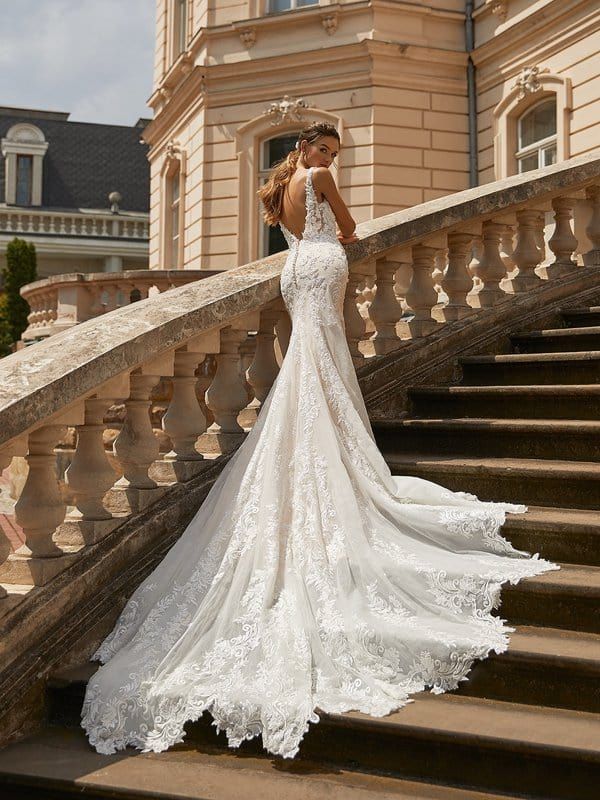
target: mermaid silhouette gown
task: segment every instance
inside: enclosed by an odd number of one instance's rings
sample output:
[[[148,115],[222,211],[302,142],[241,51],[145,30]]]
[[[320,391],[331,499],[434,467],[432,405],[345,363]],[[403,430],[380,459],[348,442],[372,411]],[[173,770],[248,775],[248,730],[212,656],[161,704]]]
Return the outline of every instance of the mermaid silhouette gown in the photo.
[[[510,626],[490,612],[500,606],[501,584],[560,568],[556,564],[516,549],[499,533],[507,512],[524,513],[527,506],[483,501],[418,477],[392,476],[375,442],[345,337],[343,301],[349,271],[345,252],[336,235],[336,221],[327,200],[317,202],[310,168],[306,176],[306,223],[300,241],[280,223],[290,249],[281,276],[281,292],[293,324],[286,356],[253,428],[223,469],[200,508],[174,546],[131,596],[112,630],[90,659],[103,663],[87,684],[81,723],[97,752],[108,754],[131,745],[145,752],[160,752],[185,738],[184,725],[208,710],[218,731],[225,730],[230,748],[260,734],[268,752],[293,759],[310,724],[319,722],[318,711],[338,713],[354,709],[379,718],[414,701],[408,696],[428,688],[436,694],[457,688],[476,660],[508,649]]]

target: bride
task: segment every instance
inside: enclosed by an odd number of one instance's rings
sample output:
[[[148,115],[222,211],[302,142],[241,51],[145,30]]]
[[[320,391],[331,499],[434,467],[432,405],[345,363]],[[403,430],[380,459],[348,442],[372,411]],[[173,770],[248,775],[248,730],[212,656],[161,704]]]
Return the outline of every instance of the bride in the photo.
[[[414,701],[408,696],[426,688],[437,694],[455,689],[466,678],[475,660],[506,651],[513,628],[491,612],[500,606],[501,583],[558,569],[558,565],[515,548],[499,533],[507,512],[524,513],[527,506],[481,500],[416,477],[392,476],[375,442],[345,337],[342,308],[349,270],[343,244],[355,240],[355,223],[338,192],[329,169],[339,150],[339,136],[334,126],[318,122],[301,131],[296,148],[274,169],[259,193],[267,223],[280,225],[290,249],[281,276],[281,293],[293,324],[286,356],[253,428],[223,469],[200,508],[174,546],[131,596],[112,630],[91,658],[102,663],[87,685],[81,723],[97,752],[108,754],[129,746],[158,753],[183,740],[185,723],[209,711],[217,730],[225,730],[230,748],[260,734],[266,751],[293,759],[310,724],[319,722],[318,711],[336,713],[354,710],[381,717]]]

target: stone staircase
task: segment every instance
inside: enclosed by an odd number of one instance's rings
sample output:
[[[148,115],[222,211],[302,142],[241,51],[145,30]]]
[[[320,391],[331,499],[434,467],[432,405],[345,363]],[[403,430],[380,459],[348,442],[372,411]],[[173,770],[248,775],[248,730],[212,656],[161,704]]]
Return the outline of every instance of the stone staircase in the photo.
[[[47,725],[34,736],[0,750],[0,796],[20,798],[66,798],[79,793],[91,798],[273,798],[430,798],[464,800],[522,797],[550,800],[590,800],[597,797],[600,774],[600,418],[600,306],[562,312],[563,327],[511,335],[512,354],[460,357],[463,378],[461,385],[409,388],[409,416],[373,423],[377,441],[394,473],[425,477],[453,489],[473,491],[483,499],[525,502],[531,507],[526,515],[509,515],[503,532],[517,547],[560,562],[562,569],[503,586],[500,615],[516,628],[508,651],[477,663],[459,690],[440,695],[422,692],[405,709],[380,719],[360,714],[322,715],[320,724],[312,726],[294,763],[266,757],[258,741],[246,742],[237,752],[227,749],[225,734],[215,735],[209,714],[186,726],[186,741],[161,754],[141,754],[133,749],[103,757],[90,748],[78,721],[86,683],[97,666],[92,663],[55,671],[46,689]]]

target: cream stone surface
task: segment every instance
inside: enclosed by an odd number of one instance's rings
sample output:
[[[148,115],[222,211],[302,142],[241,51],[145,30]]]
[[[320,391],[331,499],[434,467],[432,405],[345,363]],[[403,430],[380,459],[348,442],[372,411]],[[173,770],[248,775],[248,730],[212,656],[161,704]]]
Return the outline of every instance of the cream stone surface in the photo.
[[[177,244],[184,269],[229,269],[265,255],[264,232],[255,191],[260,185],[262,143],[277,135],[295,133],[311,119],[334,122],[343,140],[337,170],[332,168],[341,193],[358,223],[469,187],[469,148],[464,6],[462,0],[392,2],[388,0],[321,2],[299,9],[269,14],[263,0],[220,2],[197,0],[188,3],[187,49],[175,55],[169,0],[157,0],[157,30],[153,93],[149,100],[155,117],[143,134],[150,146],[151,182],[150,268],[174,267],[169,226],[167,177],[179,169],[181,235]],[[516,120],[529,106],[545,97],[557,97],[559,161],[597,147],[600,122],[599,9],[594,0],[512,0],[499,4],[477,0],[474,16],[479,183],[515,174]],[[527,67],[536,67],[541,87],[520,97],[519,81]],[[287,116],[268,111],[286,102],[298,111]]]

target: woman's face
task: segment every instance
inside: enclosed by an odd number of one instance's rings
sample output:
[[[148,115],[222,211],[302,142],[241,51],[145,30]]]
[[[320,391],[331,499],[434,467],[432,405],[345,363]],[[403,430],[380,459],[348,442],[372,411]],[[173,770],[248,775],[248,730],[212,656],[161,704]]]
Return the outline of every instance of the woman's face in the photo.
[[[308,167],[313,166],[323,166],[329,168],[338,154],[339,150],[339,141],[333,136],[322,136],[312,143],[305,141],[301,143],[305,153],[304,160]]]

